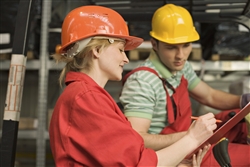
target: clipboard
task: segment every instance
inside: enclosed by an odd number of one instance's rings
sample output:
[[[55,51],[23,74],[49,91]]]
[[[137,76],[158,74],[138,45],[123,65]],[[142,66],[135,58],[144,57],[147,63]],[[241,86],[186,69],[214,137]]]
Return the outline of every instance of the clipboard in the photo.
[[[194,153],[195,155],[199,150],[200,149],[204,147],[205,145],[210,144],[212,145],[213,144],[217,143],[220,139],[224,137],[225,134],[239,122],[249,113],[250,113],[250,101],[246,106],[237,113],[229,120],[227,122],[214,132],[215,133],[196,148],[196,149],[189,154],[186,158],[190,159]]]

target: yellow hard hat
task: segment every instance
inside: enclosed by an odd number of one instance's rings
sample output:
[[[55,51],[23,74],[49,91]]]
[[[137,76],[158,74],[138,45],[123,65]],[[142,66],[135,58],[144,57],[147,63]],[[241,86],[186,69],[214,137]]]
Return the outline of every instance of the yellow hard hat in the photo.
[[[185,8],[171,4],[167,4],[157,9],[154,14],[152,20],[152,31],[150,31],[150,35],[157,40],[171,44],[185,43],[194,41],[199,40],[199,35],[195,29],[192,18],[190,14]]]

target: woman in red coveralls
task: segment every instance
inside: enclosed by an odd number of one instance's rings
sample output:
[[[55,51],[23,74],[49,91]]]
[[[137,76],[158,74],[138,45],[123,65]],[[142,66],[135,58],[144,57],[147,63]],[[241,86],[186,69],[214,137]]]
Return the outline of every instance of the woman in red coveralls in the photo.
[[[113,99],[104,88],[109,79],[118,81],[122,79],[123,66],[129,62],[124,51],[134,49],[144,41],[140,38],[129,36],[127,25],[121,16],[115,11],[105,7],[97,6],[84,6],[72,10],[66,17],[63,23],[62,30],[62,46],[54,56],[55,60],[66,62],[66,64],[60,75],[60,83],[64,82],[66,87],[56,103],[52,117],[49,131],[51,147],[56,166],[60,167],[101,166],[109,167],[120,166],[199,166],[210,145],[206,146],[196,155],[190,160],[184,160],[184,158],[205,140],[212,135],[213,131],[216,127],[214,115],[210,113],[203,116],[192,124],[187,133],[183,138],[170,146],[162,149],[156,152],[151,149],[145,148],[142,137],[133,129]]]

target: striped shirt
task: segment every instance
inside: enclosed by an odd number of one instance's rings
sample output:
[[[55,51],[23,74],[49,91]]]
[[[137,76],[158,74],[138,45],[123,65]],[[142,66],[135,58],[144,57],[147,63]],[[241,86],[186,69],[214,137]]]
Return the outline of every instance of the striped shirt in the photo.
[[[128,77],[126,82],[121,93],[120,100],[124,107],[124,113],[126,117],[136,117],[150,119],[151,123],[148,133],[155,134],[159,134],[166,125],[168,125],[166,110],[166,93],[162,84],[162,81],[154,74],[148,71],[138,71],[134,73]],[[158,57],[153,50],[152,50],[148,59],[138,66],[145,66],[154,69],[159,75],[161,77],[165,79],[175,88],[179,85],[182,75],[188,82],[188,90],[192,90],[200,81],[200,80],[192,68],[191,64],[187,60],[183,69],[179,71],[174,75],[161,63]],[[169,95],[171,96],[173,92],[171,89],[167,88]]]

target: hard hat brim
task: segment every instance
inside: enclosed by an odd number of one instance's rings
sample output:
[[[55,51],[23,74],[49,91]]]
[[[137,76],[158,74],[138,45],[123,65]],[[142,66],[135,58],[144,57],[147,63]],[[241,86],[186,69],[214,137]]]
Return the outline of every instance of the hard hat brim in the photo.
[[[183,36],[176,38],[161,37],[163,36],[161,35],[159,35],[152,31],[150,31],[150,36],[162,42],[164,42],[170,44],[176,44],[185,43],[198,41],[200,38],[200,37],[196,30],[194,28],[193,32],[192,32],[188,35],[187,36]]]
[[[116,35],[115,33],[114,35],[110,34],[106,35],[108,34],[91,34],[88,36],[86,36],[82,39],[87,38],[98,36],[102,36],[118,38],[125,39],[126,41],[125,47],[124,49],[125,51],[132,50],[138,47],[143,41],[143,39],[138,37],[132,36]],[[65,52],[65,48],[66,48],[70,45],[80,40],[83,40],[81,39],[77,39],[79,40],[71,41],[67,44],[66,44],[62,47],[60,48],[59,53],[63,53]]]

